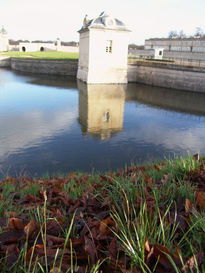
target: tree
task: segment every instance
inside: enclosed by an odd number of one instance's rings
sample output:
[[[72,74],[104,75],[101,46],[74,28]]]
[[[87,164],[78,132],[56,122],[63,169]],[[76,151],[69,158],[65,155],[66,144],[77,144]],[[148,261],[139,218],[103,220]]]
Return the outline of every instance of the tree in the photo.
[[[204,36],[204,32],[202,28],[200,27],[196,27],[196,28],[194,36],[197,37],[203,37]]]
[[[186,35],[183,30],[180,30],[179,35],[178,35],[180,39],[186,38]]]
[[[172,30],[171,30],[168,35],[169,40],[170,39],[177,38],[178,37],[177,32],[178,31]]]

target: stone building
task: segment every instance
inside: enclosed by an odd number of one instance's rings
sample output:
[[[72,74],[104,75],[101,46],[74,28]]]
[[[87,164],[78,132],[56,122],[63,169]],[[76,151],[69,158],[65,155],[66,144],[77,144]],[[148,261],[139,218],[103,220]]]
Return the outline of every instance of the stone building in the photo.
[[[80,39],[79,60],[77,78],[85,82],[90,83],[127,83],[127,68],[128,46],[128,35],[130,31],[127,28],[121,21],[110,16],[107,13],[103,12],[96,19],[88,20],[86,15],[82,28],[79,31],[80,35]]]
[[[9,49],[9,43],[7,31],[3,28],[5,27],[2,27],[0,30],[0,51],[8,51]]]
[[[19,45],[19,51],[23,52],[27,52],[44,51],[52,51],[57,50],[57,48],[55,44],[55,43],[32,42],[20,42]]]
[[[151,39],[145,40],[145,49],[148,50],[153,49],[162,48],[167,51],[173,51],[188,52],[205,53],[205,39],[199,38],[192,38],[174,39],[161,39],[157,38],[155,39]]]

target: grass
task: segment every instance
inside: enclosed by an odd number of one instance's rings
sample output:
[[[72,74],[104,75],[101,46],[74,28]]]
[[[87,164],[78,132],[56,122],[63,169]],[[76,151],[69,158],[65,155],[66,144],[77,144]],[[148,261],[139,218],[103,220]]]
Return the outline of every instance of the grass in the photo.
[[[15,244],[20,251],[17,259],[9,264],[9,252],[6,260],[5,252],[0,249],[0,272],[48,273],[75,272],[91,272],[95,273],[112,272],[127,272],[131,273],[140,272],[148,273],[161,272],[175,272],[182,273],[195,272],[200,273],[205,271],[205,260],[203,252],[205,248],[205,206],[202,200],[196,200],[196,192],[204,192],[205,158],[193,157],[189,155],[185,158],[181,157],[144,166],[132,166],[114,173],[95,174],[70,173],[62,177],[44,177],[44,179],[8,178],[0,181],[0,220],[9,212],[15,212],[18,219],[28,219],[30,228],[35,230],[30,223],[35,219],[36,235],[32,237],[28,231],[27,237]],[[8,227],[2,226],[0,232],[0,241]],[[52,237],[49,232],[56,232],[56,235]],[[87,255],[87,259],[81,257],[83,253]],[[9,225],[11,217],[6,216]],[[101,214],[105,214],[104,218],[99,218]],[[78,245],[78,240],[82,240],[82,244]],[[33,204],[31,200],[35,200],[35,208]],[[54,242],[62,240],[61,244]],[[9,247],[4,242],[4,248]],[[54,226],[50,230],[50,225]],[[28,230],[26,226],[23,230]],[[50,237],[55,239],[50,241]]]
[[[15,58],[25,58],[44,59],[48,59],[53,60],[51,59],[60,60],[78,60],[78,58],[79,54],[74,52],[63,52],[53,51],[49,51],[39,52],[41,51],[35,52],[25,52],[12,51],[8,52],[2,52],[1,55],[3,55]]]

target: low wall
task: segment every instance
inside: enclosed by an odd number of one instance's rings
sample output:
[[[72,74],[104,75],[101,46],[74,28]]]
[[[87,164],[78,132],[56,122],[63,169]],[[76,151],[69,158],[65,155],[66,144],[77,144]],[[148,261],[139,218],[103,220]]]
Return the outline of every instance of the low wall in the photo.
[[[9,57],[4,58],[6,57],[0,57],[0,67],[11,67],[11,61]]]
[[[70,76],[75,77],[77,74],[78,61],[76,60],[47,60],[31,59],[25,58],[27,59],[17,58],[11,58],[11,68],[14,70],[22,72],[26,72],[38,74],[44,74],[59,75]]]
[[[136,82],[154,86],[164,87],[191,91],[204,92],[205,94],[205,67],[196,67],[192,66],[178,65],[170,63],[153,62],[145,61],[136,61],[135,63],[128,65],[128,82]]]

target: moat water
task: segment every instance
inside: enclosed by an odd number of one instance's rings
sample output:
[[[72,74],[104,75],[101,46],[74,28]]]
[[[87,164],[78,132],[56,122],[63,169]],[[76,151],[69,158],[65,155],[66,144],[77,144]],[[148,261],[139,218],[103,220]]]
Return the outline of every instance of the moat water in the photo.
[[[0,69],[0,177],[25,175],[34,176],[61,174],[73,171],[89,172],[94,171],[117,170],[133,163],[138,163],[177,156],[198,153],[205,154],[205,94],[180,91],[136,84],[120,85],[86,85],[81,82],[65,80],[64,78],[18,74],[8,70]]]

